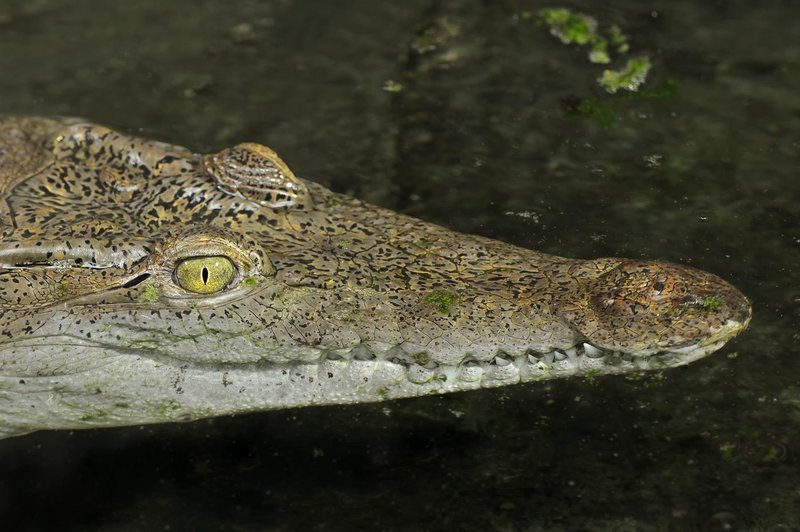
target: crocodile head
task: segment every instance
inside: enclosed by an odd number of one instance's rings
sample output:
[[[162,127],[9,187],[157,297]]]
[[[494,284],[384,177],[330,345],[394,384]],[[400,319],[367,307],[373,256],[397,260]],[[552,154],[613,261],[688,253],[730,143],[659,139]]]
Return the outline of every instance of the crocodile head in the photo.
[[[295,176],[273,151],[258,144],[242,144],[211,155],[197,155],[183,148],[127,136],[96,125],[69,120],[11,118],[0,120],[0,231],[0,425],[7,435],[44,428],[109,426],[190,419],[239,412],[320,404],[361,402],[463,390],[574,375],[616,373],[665,368],[687,363],[714,351],[748,325],[751,306],[738,290],[714,275],[685,266],[661,262],[612,258],[577,260],[548,255],[479,237],[461,234],[347,197]]]

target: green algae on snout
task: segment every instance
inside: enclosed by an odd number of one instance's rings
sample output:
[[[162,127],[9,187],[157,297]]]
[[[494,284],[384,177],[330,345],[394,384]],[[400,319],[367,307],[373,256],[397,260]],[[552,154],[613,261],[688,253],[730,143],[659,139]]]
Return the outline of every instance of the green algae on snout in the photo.
[[[155,302],[159,300],[159,292],[158,288],[155,284],[151,284],[146,286],[140,294],[138,294],[137,299],[142,302]]]
[[[247,277],[243,282],[245,286],[249,287],[253,287],[257,285],[257,281],[256,279],[252,277]]]
[[[701,302],[701,306],[706,310],[716,310],[720,308],[724,303],[724,299],[718,296],[711,296],[706,298]]]
[[[435,291],[425,296],[425,302],[434,306],[441,314],[449,315],[453,304],[457,298],[455,294],[443,291]]]
[[[59,295],[59,296],[64,297],[68,295],[69,293],[69,283],[65,280],[61,280],[56,286],[57,291]]]

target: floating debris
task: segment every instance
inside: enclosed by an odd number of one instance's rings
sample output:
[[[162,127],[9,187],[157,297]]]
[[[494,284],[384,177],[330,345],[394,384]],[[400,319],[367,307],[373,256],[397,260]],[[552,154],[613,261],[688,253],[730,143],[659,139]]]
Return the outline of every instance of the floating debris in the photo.
[[[397,93],[402,92],[403,88],[404,88],[402,84],[396,81],[392,80],[387,80],[382,87],[382,91],[383,90],[390,93]]]
[[[522,13],[522,18],[526,20],[535,19],[549,28],[551,34],[565,44],[587,45],[591,47],[589,53],[589,61],[596,64],[608,64],[613,61],[610,52],[611,48],[618,54],[626,54],[631,50],[628,36],[624,34],[619,26],[613,24],[608,30],[607,37],[598,32],[598,21],[587,14],[576,13],[564,8],[540,10],[535,16],[529,12]],[[620,90],[636,91],[645,81],[651,67],[650,58],[644,56],[637,58],[629,59],[624,67],[618,70],[606,69],[598,79],[598,83],[608,92],[613,94]]]
[[[650,59],[646,56],[641,57],[628,60],[623,68],[619,70],[606,69],[598,79],[601,86],[608,92],[613,94],[622,89],[630,91],[637,91],[646,80],[647,75],[651,67]]]

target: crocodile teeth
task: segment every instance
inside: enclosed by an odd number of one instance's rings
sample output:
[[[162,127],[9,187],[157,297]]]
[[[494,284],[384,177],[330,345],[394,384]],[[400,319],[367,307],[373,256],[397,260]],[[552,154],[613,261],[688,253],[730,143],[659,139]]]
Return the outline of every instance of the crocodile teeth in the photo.
[[[511,358],[507,358],[504,354],[500,354],[495,356],[493,360],[489,364],[494,365],[500,367],[504,367],[512,363]]]
[[[601,350],[587,343],[582,344],[584,353],[590,358],[601,358],[605,355]]]

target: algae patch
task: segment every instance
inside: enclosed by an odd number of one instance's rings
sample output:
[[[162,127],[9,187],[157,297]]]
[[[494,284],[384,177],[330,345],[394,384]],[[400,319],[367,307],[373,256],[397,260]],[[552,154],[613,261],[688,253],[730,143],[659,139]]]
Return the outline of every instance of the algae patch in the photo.
[[[435,291],[425,296],[425,302],[435,307],[441,314],[449,315],[453,304],[457,298],[455,294],[443,291]]]
[[[159,291],[157,285],[151,284],[145,287],[139,295],[138,293],[137,299],[142,302],[155,302],[159,300]]]
[[[597,20],[589,15],[574,12],[565,8],[553,8],[539,10],[535,15],[529,12],[524,12],[521,17],[526,20],[533,20],[549,28],[550,34],[556,37],[565,45],[589,46],[588,59],[592,64],[608,64],[613,61],[612,52],[621,55],[627,54],[630,50],[630,38],[616,25],[612,25],[606,32],[600,32]],[[613,94],[620,90],[637,91],[646,80],[652,64],[646,55],[637,58],[629,59],[620,69],[606,69],[596,81],[608,92]]]
[[[719,309],[724,303],[724,299],[718,296],[711,296],[706,298],[701,302],[701,306],[705,309],[710,311]]]
[[[382,89],[386,92],[393,93],[397,93],[402,92],[404,88],[402,84],[396,81],[390,79],[390,80],[385,81],[383,87],[382,85]]]
[[[539,16],[542,22],[549,26],[551,34],[560,39],[563,44],[577,44],[581,45],[593,42],[598,39],[597,28],[597,21],[592,17],[582,14],[574,13],[567,9],[561,8],[554,9],[544,9],[539,12]],[[523,18],[531,18],[531,13],[525,13]]]
[[[672,98],[680,94],[676,80],[669,79],[655,89],[648,91],[634,92],[613,98],[606,103],[594,98],[588,98],[584,99],[576,97],[564,98],[563,103],[569,116],[592,120],[604,129],[609,129],[614,125],[617,119],[617,108],[632,100],[651,100]]]
[[[645,56],[628,60],[623,68],[618,70],[614,70],[606,69],[598,79],[601,86],[608,92],[613,94],[622,89],[634,92],[645,82],[648,73],[651,67],[650,61],[648,57]]]

